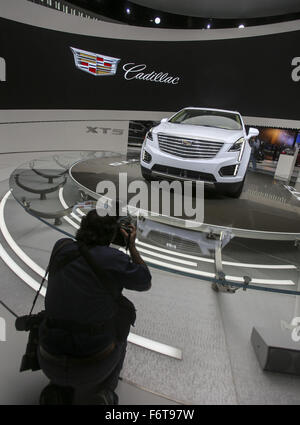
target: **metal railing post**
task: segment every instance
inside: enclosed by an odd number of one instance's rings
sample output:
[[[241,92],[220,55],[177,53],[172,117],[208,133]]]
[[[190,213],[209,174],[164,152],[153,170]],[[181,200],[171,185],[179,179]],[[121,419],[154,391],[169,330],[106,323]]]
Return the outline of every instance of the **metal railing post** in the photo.
[[[223,241],[227,236],[228,238],[228,232],[224,231],[222,231],[216,244],[215,249],[215,264],[216,282],[212,282],[212,289],[216,291],[217,292],[235,293],[235,291],[239,288],[233,287],[227,283],[226,284],[225,274],[223,270],[222,255],[222,249]]]

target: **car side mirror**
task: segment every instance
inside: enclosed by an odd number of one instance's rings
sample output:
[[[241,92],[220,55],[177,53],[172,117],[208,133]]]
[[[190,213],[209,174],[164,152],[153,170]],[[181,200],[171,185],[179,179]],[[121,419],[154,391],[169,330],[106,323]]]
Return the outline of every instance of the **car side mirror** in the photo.
[[[168,118],[163,118],[163,120],[162,118],[160,122],[163,123],[168,121]]]
[[[255,128],[251,127],[249,129],[248,136],[247,136],[249,140],[251,138],[259,135],[259,130]]]

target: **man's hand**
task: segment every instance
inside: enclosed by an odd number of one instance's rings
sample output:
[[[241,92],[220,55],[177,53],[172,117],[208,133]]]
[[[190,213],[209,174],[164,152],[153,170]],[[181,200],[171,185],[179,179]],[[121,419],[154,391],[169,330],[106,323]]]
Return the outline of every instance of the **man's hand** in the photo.
[[[125,237],[127,241],[129,236],[129,245],[128,245],[131,256],[133,262],[137,264],[142,264],[146,265],[145,263],[138,252],[135,246],[136,232],[136,227],[132,224],[128,226],[131,230],[130,233],[130,237],[128,234],[124,229],[120,229],[124,237]]]
[[[132,247],[136,246],[135,245],[136,233],[137,235],[136,227],[134,225],[130,224],[128,227],[130,228],[130,237],[128,234],[125,229],[121,228],[121,232],[125,238],[127,241],[129,236],[129,248]]]

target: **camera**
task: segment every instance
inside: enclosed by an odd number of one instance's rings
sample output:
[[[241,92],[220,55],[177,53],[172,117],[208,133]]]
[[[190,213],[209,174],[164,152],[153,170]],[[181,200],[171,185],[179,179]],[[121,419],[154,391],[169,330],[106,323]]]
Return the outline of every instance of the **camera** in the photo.
[[[118,219],[118,222],[119,228],[125,230],[128,235],[130,237],[131,229],[130,225],[133,224],[133,220],[132,220],[131,216],[125,216],[127,217],[122,217]]]
[[[35,371],[40,369],[37,353],[39,341],[39,329],[41,324],[45,317],[45,311],[41,311],[40,313],[32,315],[28,315],[22,316],[17,318],[15,322],[15,327],[17,331],[29,331],[29,335],[25,353],[22,358],[20,369],[20,372],[24,371],[29,370]]]
[[[112,241],[113,244],[123,247],[127,247],[125,248],[128,249],[131,231],[130,225],[135,225],[135,220],[129,215],[123,217],[119,217],[117,221],[117,229],[116,234]],[[121,231],[121,229],[125,230],[125,231],[128,235],[127,239],[125,237]]]
[[[22,316],[17,318],[15,322],[15,327],[17,331],[31,331],[35,327],[40,325],[45,316],[44,311],[40,312],[40,313],[32,315],[28,315]]]

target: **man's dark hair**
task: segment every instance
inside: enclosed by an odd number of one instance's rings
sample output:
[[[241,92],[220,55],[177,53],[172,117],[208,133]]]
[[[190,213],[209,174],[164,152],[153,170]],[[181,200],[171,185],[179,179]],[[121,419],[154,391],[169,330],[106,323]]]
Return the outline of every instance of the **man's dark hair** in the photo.
[[[86,216],[82,218],[80,229],[77,231],[76,236],[77,241],[83,243],[87,245],[109,245],[113,238],[116,233],[117,225],[117,217],[108,215],[103,217],[98,215],[96,210],[91,210]]]

